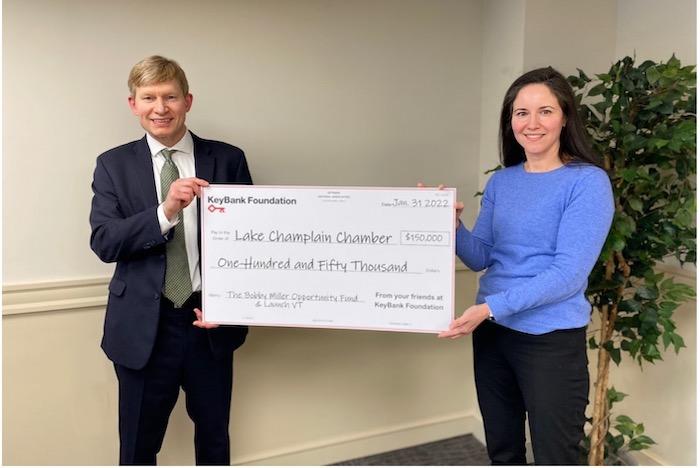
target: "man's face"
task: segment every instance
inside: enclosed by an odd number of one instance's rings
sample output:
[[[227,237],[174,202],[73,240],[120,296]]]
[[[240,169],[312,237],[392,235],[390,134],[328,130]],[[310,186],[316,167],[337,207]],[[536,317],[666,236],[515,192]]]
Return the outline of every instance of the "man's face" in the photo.
[[[184,135],[186,131],[185,121],[186,113],[190,110],[193,98],[191,94],[184,95],[176,81],[167,81],[136,88],[134,95],[129,97],[129,105],[134,115],[139,117],[141,126],[154,138],[167,147],[175,145]]]

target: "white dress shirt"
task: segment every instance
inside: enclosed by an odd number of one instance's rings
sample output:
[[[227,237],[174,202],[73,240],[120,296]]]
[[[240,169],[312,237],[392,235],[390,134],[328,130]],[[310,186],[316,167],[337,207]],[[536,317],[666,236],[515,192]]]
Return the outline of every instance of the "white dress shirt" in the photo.
[[[180,221],[178,216],[171,223],[164,214],[164,199],[167,193],[161,193],[160,175],[166,159],[160,152],[164,149],[176,150],[172,155],[172,159],[178,169],[180,178],[195,177],[194,143],[190,132],[186,131],[182,139],[169,149],[147,133],[146,138],[152,157],[154,176],[154,181],[160,204],[157,211],[161,232],[164,236]],[[198,222],[196,197],[183,211],[186,250],[192,283],[192,290],[197,291],[201,290],[200,262],[197,238]]]

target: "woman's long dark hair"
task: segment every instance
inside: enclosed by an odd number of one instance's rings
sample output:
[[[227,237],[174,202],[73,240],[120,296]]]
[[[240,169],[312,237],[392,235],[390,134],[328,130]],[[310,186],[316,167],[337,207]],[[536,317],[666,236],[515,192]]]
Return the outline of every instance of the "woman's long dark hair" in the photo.
[[[511,121],[514,101],[521,88],[531,84],[545,84],[556,97],[566,119],[566,125],[561,129],[559,155],[564,163],[586,163],[601,166],[600,158],[593,150],[577,109],[573,90],[563,75],[551,67],[546,67],[533,70],[524,74],[515,80],[506,93],[501,112],[499,137],[500,143],[500,156],[502,165],[506,167],[513,166],[526,161],[524,149],[517,141],[512,130]]]

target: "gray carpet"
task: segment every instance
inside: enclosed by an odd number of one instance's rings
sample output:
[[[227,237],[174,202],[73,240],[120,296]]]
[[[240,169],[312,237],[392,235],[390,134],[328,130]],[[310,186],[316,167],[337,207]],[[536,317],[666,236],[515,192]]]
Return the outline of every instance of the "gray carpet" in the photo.
[[[473,435],[469,434],[424,444],[341,462],[334,465],[339,466],[419,466],[442,465],[490,465],[485,447]]]

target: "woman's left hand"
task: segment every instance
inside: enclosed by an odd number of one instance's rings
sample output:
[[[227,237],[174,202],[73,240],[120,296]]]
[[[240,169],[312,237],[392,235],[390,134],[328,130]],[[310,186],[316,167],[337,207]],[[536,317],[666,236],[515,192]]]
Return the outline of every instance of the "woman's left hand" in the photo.
[[[440,338],[449,338],[453,339],[468,335],[482,322],[490,317],[490,311],[488,304],[484,303],[468,307],[460,317],[452,321],[447,331],[442,332],[437,336]]]

